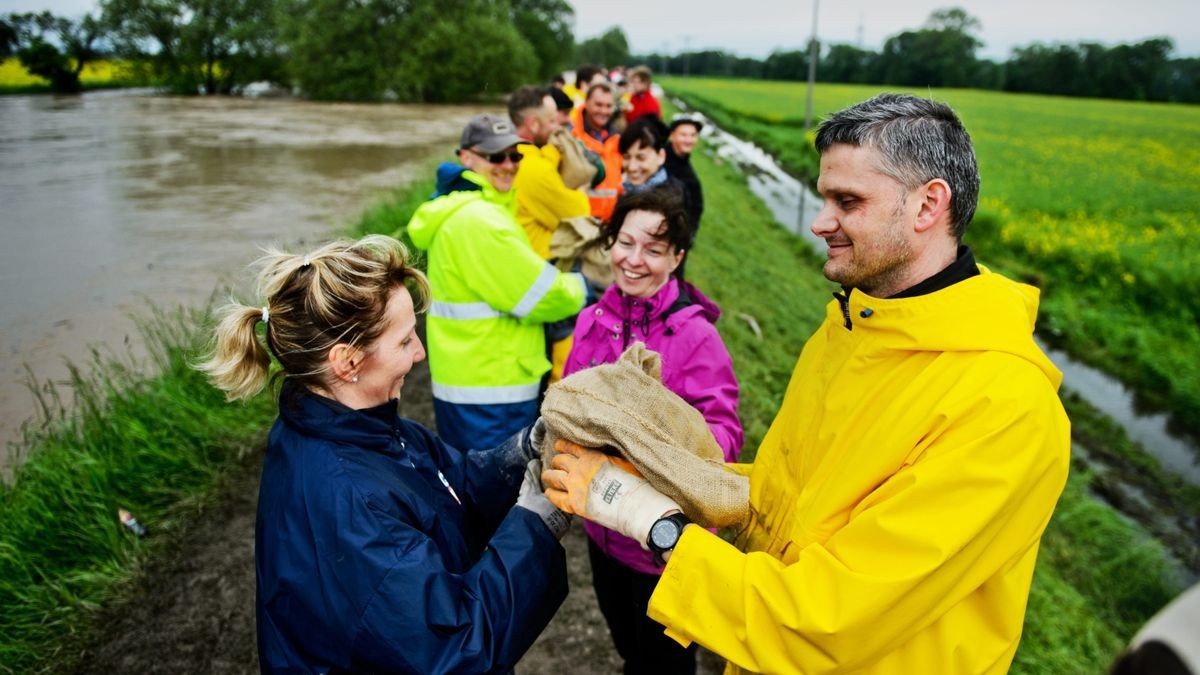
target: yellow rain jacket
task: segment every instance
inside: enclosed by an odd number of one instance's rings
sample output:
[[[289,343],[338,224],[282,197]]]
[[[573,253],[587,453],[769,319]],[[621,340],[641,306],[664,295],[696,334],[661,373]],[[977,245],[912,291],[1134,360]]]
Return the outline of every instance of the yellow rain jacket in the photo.
[[[525,231],[531,246],[544,259],[549,259],[551,238],[561,220],[590,214],[590,206],[587,195],[581,191],[568,188],[558,172],[561,155],[556,147],[548,143],[541,148],[528,143],[516,146],[523,158],[513,184],[517,195],[517,205],[516,219]]]
[[[798,673],[1005,673],[1017,648],[1040,538],[1066,481],[1069,459],[1069,423],[1056,393],[1062,375],[1032,341],[1039,291],[981,268],[982,274],[927,295],[903,299],[877,299],[854,290],[845,306],[835,300],[800,356],[781,407],[751,467],[732,465],[751,476],[751,519],[734,547],[699,527],[687,527],[650,601],[649,614],[683,644],[695,641],[729,659],[729,672]]]

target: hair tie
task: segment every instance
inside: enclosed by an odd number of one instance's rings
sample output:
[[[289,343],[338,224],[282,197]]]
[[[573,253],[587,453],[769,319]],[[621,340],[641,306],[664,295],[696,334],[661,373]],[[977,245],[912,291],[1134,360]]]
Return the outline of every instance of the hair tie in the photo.
[[[261,318],[262,322],[267,323],[269,320],[269,315],[268,306],[262,306],[262,311]]]
[[[310,257],[307,253],[304,257],[303,261],[302,266],[305,267],[309,266],[311,263]]]

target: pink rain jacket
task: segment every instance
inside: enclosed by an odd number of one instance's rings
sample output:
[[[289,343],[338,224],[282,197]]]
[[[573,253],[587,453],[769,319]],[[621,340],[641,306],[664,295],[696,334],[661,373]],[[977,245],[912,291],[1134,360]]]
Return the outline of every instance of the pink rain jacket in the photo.
[[[662,378],[665,386],[701,412],[728,462],[736,462],[743,442],[743,432],[737,412],[739,390],[731,359],[714,325],[721,310],[695,287],[672,277],[654,297],[646,299],[625,296],[614,283],[597,303],[585,308],[577,318],[573,346],[564,369],[564,377],[592,366],[615,362],[627,346],[639,341],[662,356]],[[605,553],[635,570],[646,574],[660,574],[662,570],[638,542],[593,523],[584,522],[586,531]],[[681,299],[681,288],[689,300]]]

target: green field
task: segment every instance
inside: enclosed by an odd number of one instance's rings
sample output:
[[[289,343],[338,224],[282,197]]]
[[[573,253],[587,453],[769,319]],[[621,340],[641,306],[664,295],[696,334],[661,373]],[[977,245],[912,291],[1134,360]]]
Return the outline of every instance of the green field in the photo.
[[[980,210],[966,238],[982,262],[1040,286],[1044,294],[1039,331],[1048,341],[1132,384],[1149,402],[1173,411],[1197,433],[1200,426],[1200,193],[1200,106],[1127,102],[1010,94],[969,90],[910,91],[948,102],[961,115],[976,144],[982,179]],[[660,78],[667,90],[714,118],[718,124],[771,150],[793,174],[815,176],[815,152],[803,132],[806,87],[801,83],[689,78]],[[877,86],[819,84],[815,89],[813,107],[816,118],[885,90]]]

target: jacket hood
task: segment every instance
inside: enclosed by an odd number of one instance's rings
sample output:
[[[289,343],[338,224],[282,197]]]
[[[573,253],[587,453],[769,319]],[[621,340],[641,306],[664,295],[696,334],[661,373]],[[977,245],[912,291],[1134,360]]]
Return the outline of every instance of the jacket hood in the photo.
[[[456,191],[479,191],[482,185],[463,176],[468,170],[460,164],[450,162],[446,162],[439,165],[436,171],[436,188],[430,199],[446,195]]]
[[[430,248],[438,232],[451,215],[467,204],[481,200],[495,205],[505,210],[511,215],[515,214],[517,203],[515,189],[501,194],[481,175],[455,164],[446,163],[438,168],[438,190],[457,185],[473,185],[473,189],[457,189],[427,202],[419,207],[408,224],[407,231],[414,244],[425,251]]]
[[[848,319],[843,312],[842,301],[836,299],[827,306],[827,318],[830,324],[845,329],[847,319],[855,332],[864,331],[884,350],[932,351],[1000,351],[1025,359],[1043,371],[1057,390],[1063,375],[1033,341],[1040,291],[1031,285],[1014,282],[980,265],[980,274],[933,293],[903,299],[879,299],[857,290],[851,292],[847,301]]]

